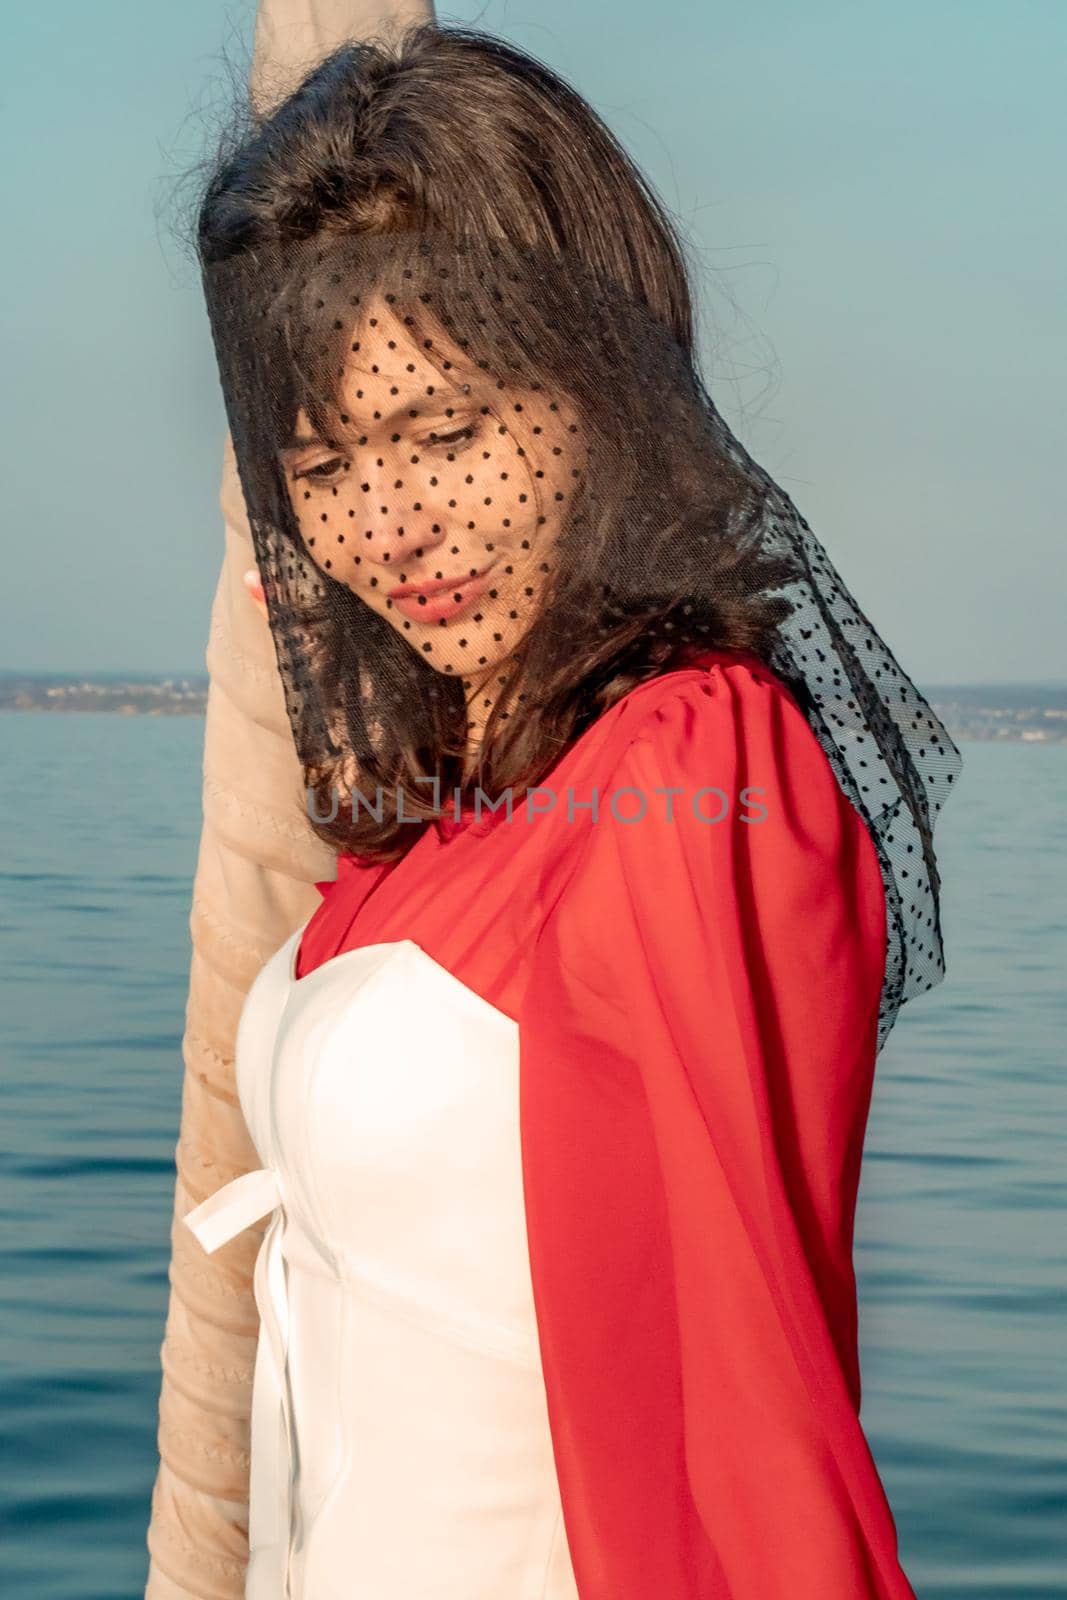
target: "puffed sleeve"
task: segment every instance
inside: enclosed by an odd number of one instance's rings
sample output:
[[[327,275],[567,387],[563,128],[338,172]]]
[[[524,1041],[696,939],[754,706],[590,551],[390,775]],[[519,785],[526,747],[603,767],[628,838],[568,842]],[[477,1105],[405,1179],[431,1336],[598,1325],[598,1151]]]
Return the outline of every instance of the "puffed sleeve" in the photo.
[[[697,1600],[915,1600],[898,1558],[896,1527],[861,1424],[853,1224],[874,1065],[885,948],[885,899],[874,845],[793,696],[767,668],[740,660],[685,674],[645,697],[563,882],[554,884],[520,1017],[526,1184],[534,1289],[565,1521],[582,1600]]]

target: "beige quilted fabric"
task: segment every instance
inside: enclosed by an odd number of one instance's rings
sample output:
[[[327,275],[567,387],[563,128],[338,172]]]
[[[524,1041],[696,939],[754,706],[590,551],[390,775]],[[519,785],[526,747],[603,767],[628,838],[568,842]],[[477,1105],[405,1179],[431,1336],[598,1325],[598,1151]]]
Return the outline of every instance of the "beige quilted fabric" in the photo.
[[[212,610],[206,660],[210,678],[203,765],[203,825],[189,917],[193,948],[183,1044],[184,1076],[171,1247],[169,1311],[161,1351],[162,1374],[158,1439],[160,1458],[147,1537],[150,1558],[145,1600],[240,1600],[246,1564],[250,1394],[258,1319],[252,1292],[252,1270],[262,1231],[260,1224],[209,1257],[179,1218],[229,1180],[259,1164],[237,1103],[233,1073],[234,1034],[245,995],[260,966],[320,902],[315,881],[334,877],[334,855],[312,834],[305,817],[302,784],[269,629],[245,590],[241,576],[255,561],[231,440],[226,437],[220,499],[225,525],[225,553]],[[251,87],[257,106],[264,109],[286,93],[315,60],[344,37],[369,37],[433,15],[424,0],[328,0],[262,0],[256,22]]]

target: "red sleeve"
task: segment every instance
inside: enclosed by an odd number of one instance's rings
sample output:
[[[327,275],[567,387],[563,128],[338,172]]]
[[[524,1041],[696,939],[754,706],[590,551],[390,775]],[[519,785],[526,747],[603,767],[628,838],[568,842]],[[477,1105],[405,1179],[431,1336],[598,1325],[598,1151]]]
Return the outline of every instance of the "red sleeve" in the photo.
[[[765,667],[729,663],[653,692],[601,791],[599,819],[586,825],[573,867],[545,921],[520,1022],[531,1260],[565,1519],[582,1600],[915,1600],[898,1560],[895,1524],[860,1422],[853,1222],[874,1067],[885,950],[885,902],[875,847],[794,698]],[[678,786],[669,822],[662,786]]]

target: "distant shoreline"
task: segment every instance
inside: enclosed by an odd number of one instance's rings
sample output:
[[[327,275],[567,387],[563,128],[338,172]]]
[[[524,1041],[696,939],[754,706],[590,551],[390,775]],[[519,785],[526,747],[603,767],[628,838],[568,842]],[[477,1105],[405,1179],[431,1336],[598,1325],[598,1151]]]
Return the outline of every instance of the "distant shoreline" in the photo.
[[[155,677],[118,674],[75,675],[0,673],[0,711],[61,713],[88,712],[130,716],[205,716],[209,682],[206,675]],[[920,687],[955,741],[1004,741],[1036,743],[1067,743],[1067,683]]]

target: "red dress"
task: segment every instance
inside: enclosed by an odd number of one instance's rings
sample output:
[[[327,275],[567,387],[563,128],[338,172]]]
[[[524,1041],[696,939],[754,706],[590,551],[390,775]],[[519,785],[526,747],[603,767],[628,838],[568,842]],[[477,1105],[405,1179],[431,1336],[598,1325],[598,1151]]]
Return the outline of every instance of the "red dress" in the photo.
[[[885,895],[874,845],[791,692],[752,654],[723,650],[634,688],[572,745],[543,786],[543,811],[529,821],[523,799],[513,809],[429,826],[401,862],[383,865],[344,856],[301,940],[297,976],[352,947],[407,938],[519,1024],[522,1169],[532,1279],[555,1462],[573,1568],[584,1600],[915,1600],[898,1558],[895,1524],[861,1424],[853,1224],[873,1075],[886,944]]]

